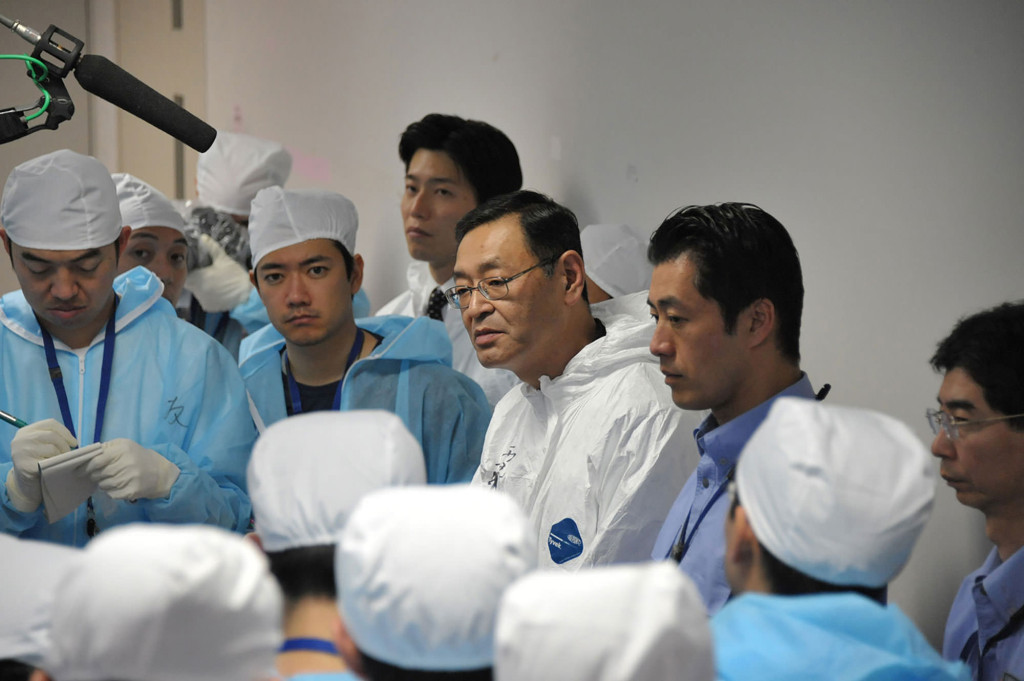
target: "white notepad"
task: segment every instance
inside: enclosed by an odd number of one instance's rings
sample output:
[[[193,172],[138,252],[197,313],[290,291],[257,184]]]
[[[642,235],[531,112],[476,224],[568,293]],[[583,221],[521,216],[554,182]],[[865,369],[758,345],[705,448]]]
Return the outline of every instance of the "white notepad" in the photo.
[[[44,513],[48,522],[52,524],[75,510],[96,491],[97,485],[85,474],[85,465],[103,449],[102,443],[95,443],[40,461],[39,466],[41,487],[44,505]]]

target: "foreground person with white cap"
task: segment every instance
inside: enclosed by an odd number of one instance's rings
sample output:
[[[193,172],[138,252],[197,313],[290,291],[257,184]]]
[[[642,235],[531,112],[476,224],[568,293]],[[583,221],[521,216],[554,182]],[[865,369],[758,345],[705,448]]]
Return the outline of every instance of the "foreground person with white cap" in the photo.
[[[520,579],[507,590],[500,605],[495,638],[495,678],[499,681],[709,681],[714,678],[711,636],[702,600],[693,583],[673,565],[662,562],[623,566],[600,567],[573,574],[540,571]]]
[[[525,518],[513,500],[505,495],[465,486],[396,488],[377,491],[365,497],[352,512],[337,549],[336,573],[343,627],[339,633],[338,647],[352,668],[370,681],[429,679],[491,680],[494,657],[494,630],[500,598],[509,585],[534,567],[533,539]]]
[[[903,423],[874,411],[822,404],[798,398],[776,399],[765,419],[747,443],[740,458],[726,526],[726,573],[735,596],[711,621],[719,679],[829,679],[833,681],[926,679],[933,681],[969,678],[965,665],[943,661],[909,619],[894,606],[883,606],[886,587],[905,565],[931,511],[936,476],[925,447]]]
[[[0,298],[0,408],[31,424],[21,429],[0,423],[0,506],[0,531],[72,545],[82,545],[99,530],[135,521],[208,523],[239,531],[248,525],[250,506],[244,488],[244,467],[256,434],[247,411],[244,386],[229,354],[208,336],[177,319],[155,274],[138,267],[114,280],[131,228],[122,228],[115,186],[108,171],[97,160],[64,149],[24,163],[13,170],[3,191],[1,235],[22,289]],[[83,466],[86,474],[100,489],[70,514],[49,524],[44,515],[39,462],[89,443],[102,443],[102,451]]]
[[[339,616],[336,602],[335,553],[337,540],[355,504],[366,494],[383,487],[426,484],[422,450],[395,414],[376,410],[363,410],[356,412],[320,412],[304,414],[275,423],[257,440],[247,471],[256,524],[256,537],[269,559],[272,572],[282,588],[286,601],[284,626],[285,642],[277,658],[277,672],[293,680],[339,681],[357,678],[347,671],[333,640]]]
[[[430,319],[389,316],[360,319],[357,327],[351,300],[362,284],[363,259],[354,251],[358,221],[355,206],[341,194],[320,190],[286,191],[276,187],[262,190],[254,201],[250,228],[254,267],[251,275],[273,323],[243,341],[241,370],[254,406],[253,417],[260,429],[293,414],[319,410],[381,409],[397,414],[423,448],[429,483],[466,482],[476,468],[491,411],[482,390],[469,378],[451,369],[451,347],[444,329]]]
[[[41,664],[49,650],[54,588],[70,564],[79,554],[78,550],[45,542],[22,539],[0,533],[0,554],[3,558],[3,577],[0,581],[0,601],[3,611],[0,621],[0,679],[7,681],[27,681],[33,669]]]
[[[282,597],[264,558],[251,542],[218,528],[195,526],[134,525],[113,530],[91,543],[68,569],[56,589],[52,619],[52,647],[32,681],[108,681],[114,679],[137,681],[262,681],[274,678],[274,654],[281,641]]]

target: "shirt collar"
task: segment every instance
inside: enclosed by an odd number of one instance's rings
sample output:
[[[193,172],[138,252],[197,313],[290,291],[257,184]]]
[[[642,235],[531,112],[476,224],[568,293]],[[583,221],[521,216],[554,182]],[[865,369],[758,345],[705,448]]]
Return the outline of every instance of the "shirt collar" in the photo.
[[[719,425],[712,414],[707,417],[693,433],[701,454],[711,457],[719,468],[730,469],[735,466],[742,449],[753,433],[765,418],[773,402],[780,397],[797,397],[814,399],[815,393],[805,372],[798,381],[760,404],[723,425]]]
[[[1017,550],[1007,561],[1000,561],[997,549],[993,549],[979,571],[979,575],[976,581],[981,581],[988,597],[1007,618],[1024,606],[1024,581],[1020,578],[1024,571],[1024,549]]]

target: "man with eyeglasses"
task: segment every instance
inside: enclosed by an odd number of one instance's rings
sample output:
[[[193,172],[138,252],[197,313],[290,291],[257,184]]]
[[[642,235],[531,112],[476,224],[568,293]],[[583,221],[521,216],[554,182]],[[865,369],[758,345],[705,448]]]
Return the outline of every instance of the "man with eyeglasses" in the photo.
[[[422,446],[429,483],[467,482],[477,467],[491,409],[479,385],[451,368],[451,347],[443,328],[430,319],[391,316],[354,319],[353,297],[362,284],[363,259],[354,251],[358,221],[354,204],[341,194],[319,190],[288,190],[272,187],[261,190],[253,201],[250,231],[253,266],[251,276],[272,323],[243,340],[241,373],[250,394],[253,417],[259,430],[289,416],[312,411],[378,409],[395,413]],[[339,455],[344,455],[346,443],[338,442]]]
[[[591,565],[647,560],[660,523],[696,458],[690,431],[698,419],[674,407],[647,346],[652,328],[643,308],[643,293],[615,300],[615,308],[588,305],[578,222],[569,210],[537,192],[521,191],[488,200],[466,215],[457,226],[458,251],[454,271],[455,286],[445,292],[451,304],[462,310],[462,319],[481,364],[510,370],[522,381],[497,404],[473,484],[493,487],[512,495],[529,515],[538,537],[539,565],[574,570]]]
[[[976,681],[1024,679],[1024,550],[1024,420],[1024,301],[1004,304],[962,319],[947,338],[940,342],[931,362],[934,369],[945,373],[938,394],[939,409],[926,412],[935,436],[930,450],[940,461],[940,476],[955,490],[958,502],[981,511],[985,515],[987,537],[995,545],[982,566],[964,579],[952,606],[945,630],[943,653],[947,659],[961,659],[971,667]]]

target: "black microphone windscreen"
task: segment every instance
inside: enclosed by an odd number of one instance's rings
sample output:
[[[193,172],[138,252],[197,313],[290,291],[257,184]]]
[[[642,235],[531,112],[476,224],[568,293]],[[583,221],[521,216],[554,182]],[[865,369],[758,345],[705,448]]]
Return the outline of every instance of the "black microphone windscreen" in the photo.
[[[75,68],[75,77],[85,90],[138,117],[200,152],[204,152],[210,148],[217,134],[215,129],[174,102],[167,98],[102,56],[84,54]]]

